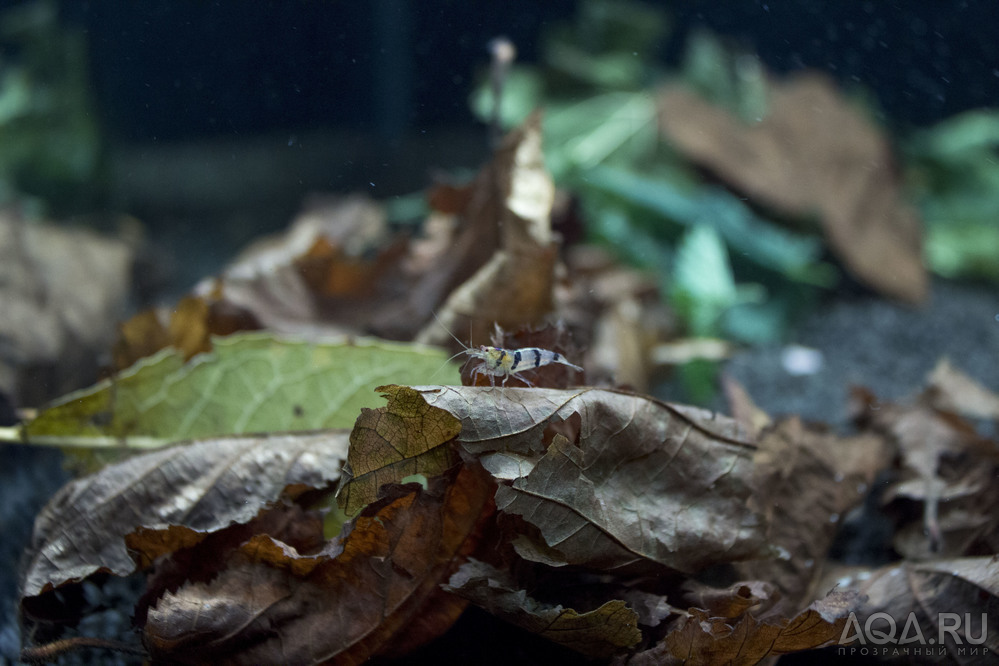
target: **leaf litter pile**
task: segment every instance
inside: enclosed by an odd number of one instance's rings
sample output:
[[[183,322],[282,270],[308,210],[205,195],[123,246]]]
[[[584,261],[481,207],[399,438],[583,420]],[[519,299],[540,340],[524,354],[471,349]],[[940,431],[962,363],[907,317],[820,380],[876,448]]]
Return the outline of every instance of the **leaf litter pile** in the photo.
[[[427,196],[431,209],[418,239],[396,233],[378,204],[357,196],[309,208],[282,237],[261,242],[169,310],[143,312],[119,327],[112,374],[92,388],[66,395],[19,428],[30,443],[66,446],[86,474],[66,485],[38,517],[22,574],[23,658],[40,662],[72,649],[122,648],[155,663],[319,664],[428,658],[459,629],[453,626],[471,606],[554,645],[548,655],[621,664],[750,664],[841,643],[863,644],[868,617],[916,618],[907,631],[936,638],[939,613],[970,612],[977,620],[946,636],[940,662],[972,644],[981,656],[998,649],[999,449],[966,419],[999,420],[999,398],[942,361],[921,393],[906,404],[887,404],[860,387],[854,393],[856,431],[845,437],[792,416],[773,420],[732,380],[724,381],[732,417],[648,396],[671,324],[654,280],[587,245],[559,246],[574,226],[572,206],[557,192],[542,157],[542,117],[537,113],[505,137],[492,159],[468,185],[439,185]],[[887,220],[858,251],[843,240],[857,220],[820,190],[820,177],[791,168],[796,156],[772,159],[795,173],[768,174],[746,163],[722,163],[717,146],[693,141],[710,135],[740,155],[768,155],[775,136],[809,132],[778,112],[751,132],[674,90],[663,95],[664,135],[676,137],[678,147],[770,206],[821,210],[833,246],[856,276],[898,298],[918,302],[926,288],[910,211],[894,207],[892,187],[855,199]],[[146,577],[133,615],[137,639],[65,634],[83,613],[81,586],[138,572]],[[835,554],[843,522],[873,507],[891,517],[895,562],[881,568],[845,565]],[[454,344],[453,336],[510,350],[555,352],[585,367],[585,375],[557,363],[501,374],[473,372],[482,362]],[[781,91],[855,120],[830,101],[821,82]],[[894,282],[869,253],[886,249]],[[794,201],[773,186],[789,178],[800,198]],[[866,191],[871,187],[854,177],[842,187]],[[463,369],[447,359],[451,351],[467,357]],[[681,123],[716,129],[690,132]]]

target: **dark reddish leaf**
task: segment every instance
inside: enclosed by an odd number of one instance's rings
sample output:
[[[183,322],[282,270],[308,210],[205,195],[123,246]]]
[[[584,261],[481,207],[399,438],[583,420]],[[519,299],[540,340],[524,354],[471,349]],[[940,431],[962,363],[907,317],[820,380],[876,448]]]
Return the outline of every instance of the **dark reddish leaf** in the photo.
[[[211,582],[189,584],[166,594],[148,614],[144,640],[154,658],[190,663],[277,664],[360,663],[377,654],[398,655],[444,632],[460,613],[465,603],[454,596],[442,596],[437,584],[446,580],[476,544],[478,524],[491,513],[493,487],[487,475],[477,467],[461,467],[450,475],[432,480],[427,491],[414,484],[387,488],[387,496],[366,508],[345,530],[342,536],[315,555],[304,555],[268,536],[256,536],[231,556],[227,567]]]

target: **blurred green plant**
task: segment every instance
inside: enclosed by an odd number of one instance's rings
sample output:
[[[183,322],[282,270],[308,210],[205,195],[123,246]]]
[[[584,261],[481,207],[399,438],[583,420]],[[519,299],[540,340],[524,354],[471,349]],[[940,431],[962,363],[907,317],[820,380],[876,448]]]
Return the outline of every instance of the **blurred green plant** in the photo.
[[[659,137],[656,84],[677,78],[749,122],[763,118],[767,105],[765,72],[757,57],[732,52],[708,32],[695,33],[689,41],[680,71],[671,73],[657,69],[655,53],[666,41],[670,23],[660,9],[636,1],[586,0],[573,23],[556,26],[545,36],[540,66],[515,66],[505,82],[500,119],[508,127],[521,122],[534,108],[543,107],[546,162],[558,185],[579,196],[591,240],[607,245],[628,262],[658,274],[661,288],[690,336],[722,337],[750,344],[780,340],[821,289],[836,285],[836,269],[820,260],[824,247],[818,234],[790,231],[763,217],[730,192],[706,181]],[[683,372],[689,393],[702,395],[715,366],[699,363],[697,371]],[[493,99],[489,86],[481,86],[472,96],[471,105],[481,119],[491,118]]]
[[[999,282],[999,110],[981,110],[963,113],[912,135],[902,144],[906,173],[906,183],[910,198],[919,205],[926,227],[924,250],[928,266],[937,274],[947,278],[975,279]]]
[[[27,198],[36,208],[49,203],[59,207],[72,206],[93,196],[101,164],[101,144],[96,112],[89,80],[87,50],[83,32],[60,24],[54,0],[36,0],[3,10],[0,14],[0,146],[0,205]]]

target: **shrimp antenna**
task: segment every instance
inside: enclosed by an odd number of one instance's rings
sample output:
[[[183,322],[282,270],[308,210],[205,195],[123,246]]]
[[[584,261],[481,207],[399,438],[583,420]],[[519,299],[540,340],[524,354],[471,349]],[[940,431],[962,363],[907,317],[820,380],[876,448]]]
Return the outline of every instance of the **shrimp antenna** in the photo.
[[[430,380],[437,375],[441,370],[445,366],[454,359],[461,355],[470,353],[471,349],[463,343],[446,327],[433,310],[431,312],[437,322],[447,334],[458,343],[463,349],[449,358],[441,364],[430,377]]]
[[[463,353],[470,348],[460,341],[444,324],[439,318],[433,310],[431,312],[433,316],[437,322],[448,335],[453,339],[463,348],[463,352],[458,353]],[[458,354],[457,354],[451,357],[453,360]]]

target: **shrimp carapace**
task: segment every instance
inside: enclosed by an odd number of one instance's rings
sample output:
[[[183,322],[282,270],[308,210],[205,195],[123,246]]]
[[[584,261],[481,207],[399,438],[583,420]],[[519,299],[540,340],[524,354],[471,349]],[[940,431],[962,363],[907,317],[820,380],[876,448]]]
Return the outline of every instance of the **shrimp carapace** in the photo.
[[[506,333],[496,324],[492,339],[493,345],[467,346],[445,328],[449,334],[462,348],[462,352],[471,358],[462,370],[462,380],[465,385],[482,385],[487,378],[488,385],[495,386],[497,377],[502,377],[502,385],[506,385],[512,376],[527,387],[539,386],[562,388],[574,383],[570,380],[576,378],[568,371],[559,371],[552,366],[561,365],[581,374],[584,368],[569,361],[561,350],[569,344],[568,332],[563,325],[549,326],[536,330],[525,329],[513,334]]]

